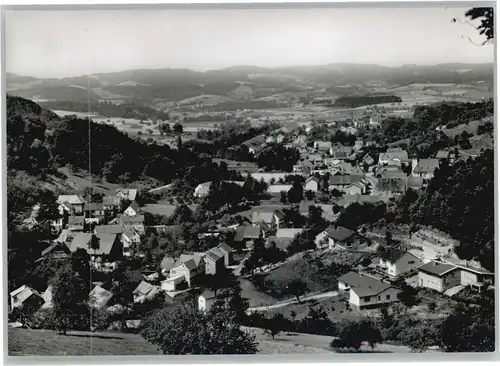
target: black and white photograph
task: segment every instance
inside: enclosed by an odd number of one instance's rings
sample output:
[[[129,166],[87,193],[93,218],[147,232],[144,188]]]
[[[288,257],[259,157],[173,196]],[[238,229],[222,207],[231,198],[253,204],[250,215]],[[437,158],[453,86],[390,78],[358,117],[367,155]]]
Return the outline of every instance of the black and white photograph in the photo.
[[[495,3],[370,3],[154,5],[119,6],[3,6],[3,90],[4,232],[4,309],[7,356],[18,359],[39,356],[288,355],[322,355],[331,360],[368,354],[412,358],[463,352],[478,356],[496,351],[496,327],[495,154]]]

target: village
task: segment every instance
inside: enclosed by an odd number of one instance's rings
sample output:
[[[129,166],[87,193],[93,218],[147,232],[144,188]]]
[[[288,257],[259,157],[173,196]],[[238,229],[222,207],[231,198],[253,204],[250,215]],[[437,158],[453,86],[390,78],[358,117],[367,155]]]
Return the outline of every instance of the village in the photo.
[[[141,247],[148,235],[163,235],[173,227],[166,225],[147,225],[138,188],[118,188],[115,195],[103,196],[101,201],[90,201],[82,194],[61,194],[54,203],[60,216],[51,222],[51,230],[58,235],[52,243],[45,243],[39,261],[50,258],[63,260],[82,250],[89,255],[92,268],[103,273],[113,273],[121,262],[139,258],[142,264],[137,270],[136,287],[131,290],[134,303],[140,304],[159,297],[166,303],[172,303],[192,291],[197,292],[204,276],[216,282],[221,274],[230,273],[241,279],[253,279],[254,274],[264,274],[282,266],[294,256],[287,252],[291,244],[307,231],[299,225],[290,226],[285,212],[288,205],[304,217],[308,216],[311,206],[318,205],[325,226],[313,239],[313,244],[299,254],[358,253],[369,259],[359,263],[348,272],[330,280],[333,285],[324,292],[329,296],[340,297],[359,310],[379,308],[398,302],[402,283],[419,288],[428,288],[451,297],[466,288],[482,291],[492,287],[494,274],[480,267],[478,263],[460,260],[453,252],[453,246],[431,231],[423,229],[400,241],[394,240],[387,246],[388,234],[368,232],[366,226],[351,230],[336,223],[340,211],[352,204],[389,204],[409,189],[417,191],[426,187],[434,176],[434,171],[444,164],[452,165],[463,156],[458,149],[440,151],[432,158],[411,157],[402,147],[387,148],[383,153],[375,141],[357,139],[352,146],[325,140],[310,140],[315,127],[301,128],[297,131],[284,128],[269,132],[261,145],[249,144],[251,154],[258,154],[260,148],[273,144],[283,145],[285,149],[297,149],[301,155],[291,172],[256,169],[243,174],[265,185],[265,201],[247,211],[247,217],[239,223],[225,226],[220,224],[208,231],[196,233],[199,241],[210,238],[213,246],[202,252],[185,251],[174,255],[166,254],[155,261]],[[10,293],[10,311],[19,308],[36,310],[51,308],[51,285],[43,293],[24,285]],[[90,304],[97,309],[113,313],[124,309],[126,305],[111,301],[114,294],[109,284],[94,280],[89,293]],[[250,258],[257,242],[276,248],[281,254],[278,259],[255,264]],[[207,313],[216,299],[215,292],[205,289],[198,296],[198,309]],[[200,202],[210,194],[213,181],[198,184],[192,194],[194,202]],[[30,216],[22,223],[28,227],[36,225],[39,205],[35,205]],[[265,304],[250,301],[258,312],[277,304]],[[370,118],[365,128],[378,129],[379,125]],[[150,189],[149,193],[168,191],[168,186]],[[227,183],[243,187],[246,181],[228,181]],[[309,293],[303,291],[302,296],[321,296],[321,292]],[[127,319],[137,327],[139,323],[137,319]],[[351,128],[361,127],[357,120]]]

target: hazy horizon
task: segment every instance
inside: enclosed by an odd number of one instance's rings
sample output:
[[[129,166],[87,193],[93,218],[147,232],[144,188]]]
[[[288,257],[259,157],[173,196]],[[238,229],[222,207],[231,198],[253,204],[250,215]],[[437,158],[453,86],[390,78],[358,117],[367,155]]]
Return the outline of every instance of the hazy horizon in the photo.
[[[201,9],[68,11],[10,11],[6,13],[6,72],[41,78],[59,78],[142,69],[189,69],[197,71],[217,70],[238,66],[251,66],[267,68],[319,66],[333,64],[359,64],[395,67],[411,64],[432,65],[451,63],[494,63],[494,45],[478,46],[469,41],[468,36],[477,44],[483,41],[477,30],[466,24],[452,23],[451,18],[464,19],[466,8],[439,8],[435,6],[426,8],[342,8],[300,9]]]

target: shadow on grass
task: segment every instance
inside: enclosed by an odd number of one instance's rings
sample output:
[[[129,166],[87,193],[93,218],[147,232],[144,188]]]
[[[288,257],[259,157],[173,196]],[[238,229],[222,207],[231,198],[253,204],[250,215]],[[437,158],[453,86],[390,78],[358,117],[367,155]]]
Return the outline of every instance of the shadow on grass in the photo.
[[[64,336],[71,337],[92,338],[101,339],[110,339],[121,340],[125,339],[123,337],[111,336],[98,335],[88,334],[68,334],[68,333]],[[59,335],[64,335],[61,333],[59,333]]]

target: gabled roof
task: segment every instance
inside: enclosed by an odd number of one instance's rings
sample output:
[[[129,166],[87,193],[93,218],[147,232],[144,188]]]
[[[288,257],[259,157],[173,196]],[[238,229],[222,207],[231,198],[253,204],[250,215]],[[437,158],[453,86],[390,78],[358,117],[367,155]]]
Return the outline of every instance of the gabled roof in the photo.
[[[99,309],[105,306],[110,300],[113,296],[113,293],[99,286],[97,286],[90,292],[89,296],[92,306]]]
[[[196,267],[198,267],[202,261],[203,257],[203,253],[195,253],[193,254],[181,254],[179,260],[182,262],[186,262],[192,260]]]
[[[252,215],[252,223],[254,223],[263,222],[267,224],[271,224],[273,222],[274,218],[274,214],[273,212],[259,211],[257,212],[253,212]]]
[[[72,240],[70,244],[70,248],[71,252],[75,252],[79,248],[85,249],[89,254],[104,255],[108,255],[112,250],[114,245],[117,240],[117,234],[107,234],[103,233],[95,234],[99,240],[99,248],[95,250],[89,248],[89,244],[92,234],[88,233],[76,233]]]
[[[120,234],[123,232],[123,228],[119,225],[117,224],[115,225],[99,225],[95,227],[95,233],[98,234],[106,233],[107,234]]]
[[[171,257],[169,256],[165,256],[162,261],[160,265],[162,269],[168,271],[173,268],[175,264],[175,260]]]
[[[196,269],[197,267],[197,266],[194,260],[192,259],[185,261],[182,262],[184,266],[186,266],[190,271]]]
[[[209,290],[206,290],[199,296],[202,297],[206,300],[213,299],[217,298],[216,297],[214,292]]]
[[[418,189],[422,188],[423,184],[423,177],[413,176],[409,176],[407,180],[407,186],[410,188]]]
[[[225,253],[229,253],[234,252],[234,249],[227,244],[223,242],[224,243],[219,244],[217,247],[221,252]]]
[[[408,254],[415,258],[417,258],[412,254],[406,251],[401,250],[396,248],[391,248],[389,247],[380,253],[380,258],[381,258],[390,262],[390,263],[394,263],[396,262],[406,254]]]
[[[274,215],[279,219],[281,220],[285,218],[285,214],[283,213],[284,212],[278,209],[274,211]]]
[[[355,182],[359,182],[362,178],[362,176],[356,175],[333,175],[335,176],[330,176],[329,180],[329,184],[332,185],[349,185]]]
[[[137,202],[134,201],[127,209],[130,208],[136,212],[136,213],[140,211],[140,207]]]
[[[352,291],[353,291],[360,297],[373,296],[378,294],[387,289],[392,287],[390,284],[383,282],[372,277],[366,275],[362,275],[356,272],[350,272],[345,274],[338,278],[338,281],[342,282],[351,287]]]
[[[309,182],[313,181],[319,184],[320,183],[320,179],[314,176],[312,176],[308,178],[305,183],[307,184]]]
[[[59,195],[57,201],[58,204],[61,204],[67,202],[72,205],[77,204],[84,204],[85,202],[84,198],[82,196],[76,195]]]
[[[433,173],[438,167],[439,169],[439,161],[438,159],[434,159],[430,158],[432,159],[420,159],[417,164],[413,170],[414,173]]]
[[[449,157],[450,153],[450,152],[445,150],[441,150],[439,151],[438,151],[436,155],[436,159],[447,159]]]
[[[303,229],[301,228],[281,228],[277,230],[276,234],[276,238],[294,238],[296,234],[298,234],[302,233]]]
[[[55,242],[52,244],[47,248],[42,251],[41,255],[42,257],[47,255],[60,249],[61,250],[65,251],[63,252],[68,252],[68,248],[67,247],[64,243],[59,242]]]
[[[32,296],[32,295],[38,297],[43,300],[43,296],[37,291],[26,285],[24,285],[10,293],[10,296],[17,296],[17,302],[22,303]]]
[[[119,206],[122,199],[121,197],[115,196],[104,196],[103,199],[103,205],[108,206]]]
[[[224,255],[220,250],[216,248],[213,248],[206,252],[206,257],[214,261],[216,261],[224,257]]]
[[[341,226],[336,226],[338,227],[331,226],[326,229],[328,236],[337,241],[341,242],[351,237],[356,233],[353,231]]]
[[[435,261],[431,261],[418,268],[419,270],[420,271],[436,276],[440,277],[453,270],[457,269],[459,268],[453,265]]]
[[[123,196],[125,198],[131,201],[134,201],[136,198],[138,191],[137,189],[129,189],[121,188],[116,190],[118,196],[118,194],[119,194]]]
[[[259,227],[249,226],[241,226],[237,228],[236,233],[234,239],[237,242],[250,239],[255,239],[259,238],[261,233],[261,229]]]
[[[379,157],[379,161],[384,161],[386,160],[391,161],[395,160],[396,161],[408,161],[408,152],[404,150],[392,151],[388,151],[384,153],[380,153]]]
[[[403,179],[407,177],[407,174],[402,171],[398,171],[384,170],[381,175],[381,178],[384,179]]]
[[[136,288],[133,292],[133,294],[146,295],[149,293],[153,290],[155,286],[154,286],[149,283],[145,281],[142,281]]]

